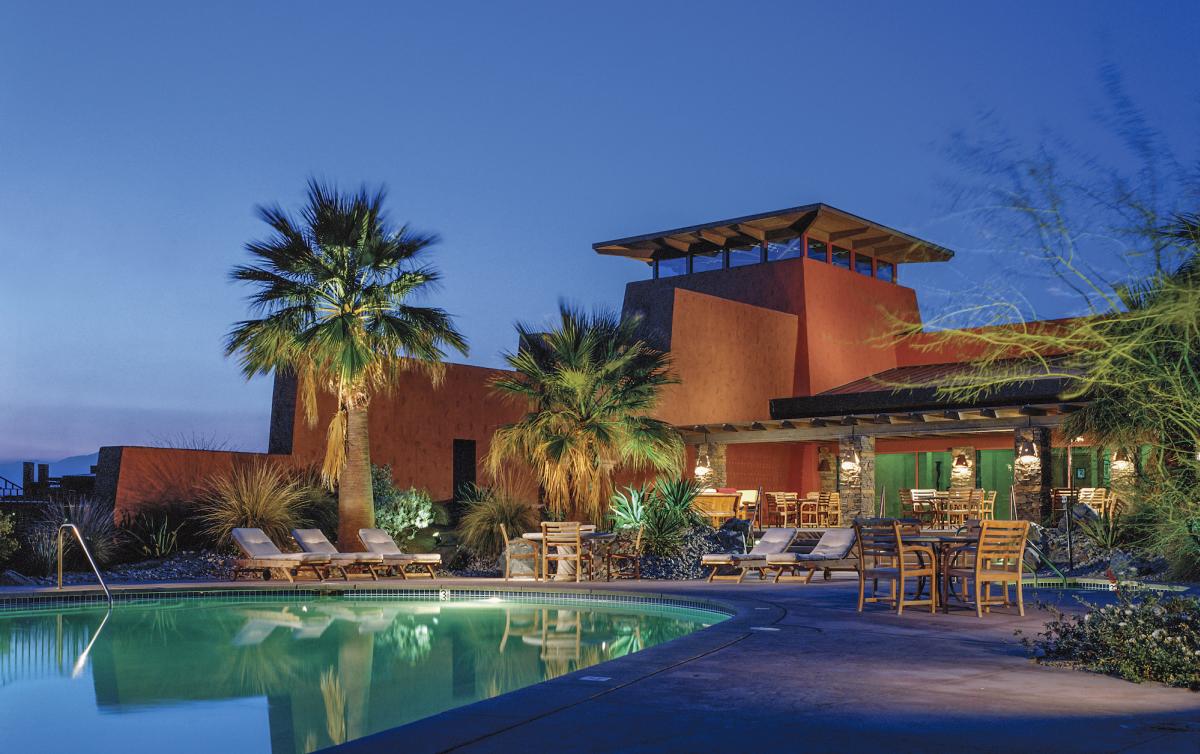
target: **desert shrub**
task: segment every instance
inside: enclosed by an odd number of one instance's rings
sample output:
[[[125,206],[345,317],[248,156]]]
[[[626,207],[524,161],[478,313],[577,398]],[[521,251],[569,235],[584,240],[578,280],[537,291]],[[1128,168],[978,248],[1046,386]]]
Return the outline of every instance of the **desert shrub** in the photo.
[[[319,467],[309,467],[295,472],[298,482],[300,483],[303,499],[299,507],[299,516],[307,527],[320,529],[331,543],[337,543],[338,518],[339,514],[337,497],[321,480]]]
[[[401,546],[414,539],[418,533],[432,525],[435,519],[434,507],[431,497],[426,491],[415,488],[403,489],[395,488],[390,466],[372,466],[372,485],[375,509],[376,526],[385,531]]]
[[[1120,513],[1106,513],[1094,519],[1085,519],[1078,522],[1080,532],[1098,547],[1108,551],[1116,548],[1127,541],[1127,527]]]
[[[115,523],[112,504],[92,497],[55,498],[44,508],[38,521],[31,527],[29,542],[33,566],[47,573],[55,568],[57,559],[57,530],[62,523],[71,523],[76,526],[98,566],[103,567],[115,562],[122,549],[122,533]],[[73,536],[68,532],[63,536],[64,566],[74,568],[83,566],[86,562]]]
[[[0,513],[0,566],[6,565],[13,557],[20,547],[20,545],[15,533],[15,515]]]
[[[122,529],[136,554],[148,558],[163,558],[171,555],[179,548],[179,533],[184,524],[174,524],[169,516],[142,513],[122,523]]]
[[[641,521],[643,528],[643,550],[646,554],[664,557],[673,557],[682,553],[687,537],[694,529],[703,525],[703,520],[694,507],[693,503],[701,488],[698,483],[691,480],[669,480],[659,479],[648,494],[644,496]]]
[[[1116,676],[1132,682],[1154,681],[1200,690],[1200,598],[1182,596],[1160,597],[1154,594],[1121,588],[1115,605],[1101,607],[1085,602],[1088,609],[1084,615],[1067,615],[1055,610],[1055,618],[1046,624],[1044,631],[1022,641],[1041,662],[1069,665]]]
[[[471,484],[465,486],[460,495],[467,508],[459,523],[458,532],[461,543],[479,556],[490,557],[498,556],[506,546],[500,531],[500,524],[504,525],[510,536],[518,536],[522,533],[533,530],[539,526],[538,508],[535,503],[507,490],[483,487]]]
[[[200,501],[201,509],[199,520],[210,541],[222,547],[230,544],[233,528],[259,528],[281,548],[290,542],[290,530],[308,524],[303,514],[308,489],[300,479],[272,463],[257,461],[252,463],[238,464],[227,471],[215,475],[208,480]]]
[[[644,523],[647,504],[652,495],[652,488],[646,485],[636,488],[628,485],[624,490],[615,491],[610,501],[610,514],[613,530],[623,530],[636,529]]]
[[[1200,464],[1193,463],[1172,469],[1165,473],[1149,475],[1138,483],[1138,491],[1136,544],[1150,552],[1164,556],[1169,563],[1172,577],[1192,581],[1200,579],[1200,480]]]

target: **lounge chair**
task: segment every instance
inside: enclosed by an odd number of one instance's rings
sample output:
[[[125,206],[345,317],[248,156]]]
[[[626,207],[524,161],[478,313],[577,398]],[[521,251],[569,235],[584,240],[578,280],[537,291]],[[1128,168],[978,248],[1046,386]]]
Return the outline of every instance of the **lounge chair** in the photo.
[[[441,555],[437,553],[429,553],[411,554],[402,552],[388,533],[380,529],[359,529],[359,536],[368,552],[381,555],[385,565],[403,578],[408,578],[413,575],[424,577],[426,574],[408,574],[404,571],[406,566],[415,564],[428,570],[428,578],[436,579],[436,567],[442,564]]]
[[[304,552],[327,555],[330,560],[330,568],[341,571],[343,578],[349,581],[349,573],[351,569],[369,574],[373,580],[379,580],[376,568],[385,566],[383,556],[376,553],[366,552],[339,552],[320,529],[293,529],[291,533],[293,538]]]
[[[816,571],[820,569],[824,571],[824,579],[829,580],[832,569],[857,571],[857,567],[834,566],[837,562],[853,558],[852,552],[855,541],[855,533],[853,528],[834,528],[824,532],[810,553],[800,553],[784,552],[766,555],[768,569],[775,572],[774,582],[785,580],[799,580],[806,584],[810,583]],[[796,574],[796,569],[801,567],[807,568],[807,575],[801,576]]]
[[[324,576],[320,568],[330,566],[331,561],[328,555],[316,553],[283,553],[260,528],[235,528],[232,533],[232,538],[241,550],[245,557],[235,560],[233,576],[235,580],[241,573],[259,572],[265,580],[274,572],[279,571],[291,582],[299,575],[300,569],[310,568],[318,580],[323,580]]]
[[[784,553],[795,538],[797,532],[796,528],[767,528],[759,542],[747,553],[724,553],[710,554],[702,556],[702,565],[710,567],[711,571],[707,580],[711,582],[716,580],[741,582],[750,570],[758,570],[760,579],[765,578],[765,570],[768,566],[767,555]],[[738,569],[737,574],[718,575],[718,569],[727,566]]]

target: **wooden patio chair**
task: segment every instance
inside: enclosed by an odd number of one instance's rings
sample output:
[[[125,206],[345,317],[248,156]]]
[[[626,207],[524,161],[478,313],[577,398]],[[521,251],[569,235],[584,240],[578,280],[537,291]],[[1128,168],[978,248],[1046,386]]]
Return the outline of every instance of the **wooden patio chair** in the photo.
[[[943,515],[943,521],[949,528],[957,528],[963,526],[967,518],[972,517],[972,502],[974,495],[974,489],[950,489],[946,496],[946,505]]]
[[[753,520],[756,515],[761,495],[761,488],[755,489],[745,489],[739,490],[739,505],[737,515],[745,520]]]
[[[840,528],[842,524],[840,493],[835,491],[823,491],[818,494],[818,517],[820,526],[828,528]]]
[[[610,546],[607,556],[608,560],[607,579],[611,581],[615,574],[616,578],[629,577],[640,581],[640,565],[642,550],[642,540],[644,529],[644,525],[638,527],[635,539],[629,549],[614,549]]]
[[[701,516],[708,520],[712,528],[720,528],[728,519],[737,517],[739,494],[735,492],[714,492],[701,493],[694,498],[692,506]]]
[[[937,574],[937,564],[933,548],[927,545],[905,544],[903,538],[906,533],[911,536],[920,532],[916,526],[904,526],[894,519],[876,519],[863,522],[856,522],[854,526],[859,558],[859,582],[858,611],[862,612],[865,602],[887,602],[894,606],[899,616],[906,605],[929,605],[931,613],[936,613],[938,590],[934,585]],[[878,584],[880,580],[890,581],[890,594],[886,597],[878,596]],[[908,598],[906,592],[907,580],[917,578],[917,588],[913,598]],[[869,598],[865,593],[868,578],[873,582],[872,594]],[[921,596],[927,583],[929,587],[929,596],[923,600]]]
[[[773,516],[773,524],[784,527],[793,526],[797,520],[798,494],[793,492],[777,492],[770,493]]]
[[[592,561],[583,544],[581,524],[577,522],[554,522],[542,521],[541,525],[542,541],[542,580],[549,580],[550,574],[549,567],[551,560],[556,563],[556,570],[565,562],[574,564],[575,581],[580,583],[585,566],[590,570]]]
[[[798,525],[802,528],[816,528],[821,525],[819,493],[811,492],[806,494],[803,499],[798,499],[796,504],[798,516]]]
[[[924,525],[934,525],[938,519],[937,499],[938,491],[934,489],[919,489],[915,488],[906,491],[911,501],[911,514],[905,517],[916,519]]]
[[[536,581],[538,577],[538,559],[537,548],[533,543],[523,539],[511,540],[504,524],[500,522],[499,527],[505,545],[504,556],[505,561],[504,572],[504,581],[510,581],[512,561],[530,561],[530,576]],[[529,549],[526,551],[513,551],[514,544]]]
[[[995,508],[998,491],[994,490],[984,491],[983,498],[980,508],[979,514],[979,518],[983,520],[995,520]]]
[[[957,579],[973,582],[973,603],[979,618],[994,605],[1010,606],[1008,584],[1016,584],[1016,602],[1019,614],[1024,617],[1022,574],[1022,562],[1028,534],[1029,521],[982,521],[978,544],[974,549],[974,556],[970,565],[950,563],[943,573],[944,587],[949,595],[950,580]],[[1003,598],[992,597],[991,585],[997,583],[1003,587]]]
[[[1103,517],[1109,515],[1108,494],[1107,488],[1080,488],[1077,492],[1077,502],[1086,505],[1094,511],[1098,516]]]

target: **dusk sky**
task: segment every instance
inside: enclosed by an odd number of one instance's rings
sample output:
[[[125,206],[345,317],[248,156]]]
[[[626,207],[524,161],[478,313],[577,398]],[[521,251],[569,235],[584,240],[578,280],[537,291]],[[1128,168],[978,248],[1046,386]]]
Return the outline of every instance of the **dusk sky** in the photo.
[[[986,112],[1032,148],[1048,127],[1079,144],[1102,145],[1100,66],[1115,63],[1141,106],[1173,139],[1195,141],[1195,92],[1176,88],[1200,68],[1200,5],[1194,2],[866,3],[247,3],[7,2],[0,13],[0,460],[53,459],[118,444],[150,444],[179,435],[207,436],[241,449],[265,450],[271,381],[246,381],[222,351],[222,337],[246,312],[244,294],[226,275],[265,228],[252,215],[256,203],[298,204],[310,175],[350,188],[387,183],[391,216],[443,237],[432,258],[446,280],[431,302],[450,310],[471,342],[470,364],[497,365],[513,341],[513,321],[544,321],[562,297],[581,304],[619,306],[626,281],[649,276],[642,264],[592,253],[596,241],[820,201],[957,249],[951,264],[906,266],[900,273],[930,307],[938,295],[994,272],[994,260],[948,208],[944,184],[956,176],[944,150],[953,130],[974,128]],[[1026,290],[1043,315],[1066,314],[1040,280]]]

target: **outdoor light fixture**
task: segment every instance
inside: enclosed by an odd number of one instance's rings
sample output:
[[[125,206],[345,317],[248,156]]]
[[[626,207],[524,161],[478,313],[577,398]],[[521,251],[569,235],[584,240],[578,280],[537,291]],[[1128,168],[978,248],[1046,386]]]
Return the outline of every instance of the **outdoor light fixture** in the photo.
[[[1121,472],[1130,470],[1133,465],[1132,461],[1124,448],[1120,448],[1114,452],[1111,462],[1111,470]]]
[[[844,453],[841,463],[842,470],[850,472],[851,471],[856,471],[860,466],[860,460],[857,450],[851,449],[849,453]]]
[[[954,467],[969,467],[970,465],[965,453],[959,453],[956,457],[954,461]]]
[[[698,456],[696,465],[694,469],[694,477],[701,478],[708,476],[711,472],[711,468],[709,464],[708,453],[703,453]]]
[[[1018,445],[1018,460],[1023,463],[1030,464],[1038,461],[1039,459],[1036,447],[1032,440],[1028,438],[1023,438]]]

